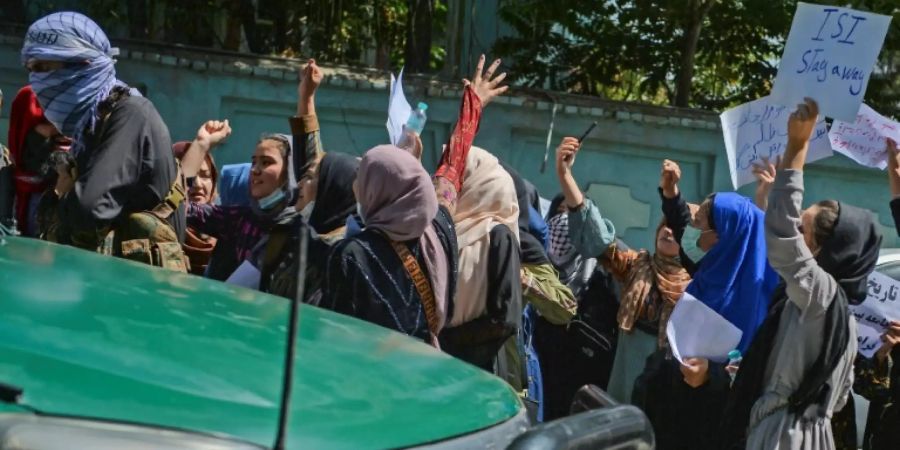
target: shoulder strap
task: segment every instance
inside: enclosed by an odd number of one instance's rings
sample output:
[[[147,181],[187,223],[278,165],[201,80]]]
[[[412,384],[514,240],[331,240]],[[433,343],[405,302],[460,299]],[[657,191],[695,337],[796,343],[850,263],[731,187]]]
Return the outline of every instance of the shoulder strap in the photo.
[[[186,192],[184,178],[180,162],[176,161],[177,170],[175,179],[164,200],[150,211],[162,220],[167,220],[178,208],[182,204],[186,197]]]
[[[388,239],[391,245],[400,258],[406,270],[414,284],[423,304],[427,323],[432,336],[433,344],[436,344],[436,338],[438,334],[438,319],[436,302],[430,282],[424,274],[415,258],[404,244]]]

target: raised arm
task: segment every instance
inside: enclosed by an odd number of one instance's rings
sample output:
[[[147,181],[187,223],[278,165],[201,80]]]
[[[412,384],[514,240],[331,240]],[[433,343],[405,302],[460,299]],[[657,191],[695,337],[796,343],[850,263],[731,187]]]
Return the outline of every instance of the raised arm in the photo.
[[[213,148],[218,145],[230,135],[232,131],[228,120],[221,121],[211,120],[201,125],[197,132],[196,136],[181,159],[182,172],[185,178],[191,178],[196,176],[208,152]]]
[[[572,168],[581,145],[575,137],[564,137],[556,152],[556,166],[557,174],[564,197],[564,204],[568,211],[569,229],[569,236],[572,243],[578,253],[588,258],[601,256],[615,239],[615,228],[611,221],[602,217],[599,210],[590,199],[586,199],[577,184],[572,173]]]
[[[697,262],[693,261],[683,250],[682,239],[686,228],[691,222],[691,212],[689,206],[680,194],[678,183],[681,177],[681,170],[677,162],[666,159],[662,164],[658,191],[661,199],[661,205],[666,224],[672,231],[675,239],[681,247],[679,251],[679,257],[683,267],[692,275],[696,270]]]
[[[777,173],[765,217],[767,251],[770,264],[785,281],[789,299],[807,313],[824,314],[833,297],[837,286],[835,280],[818,265],[802,234],[801,207],[803,196],[803,169],[808,149],[808,143],[816,123],[819,108],[813,100],[807,99],[788,119],[788,143],[783,162],[784,169]]]
[[[753,172],[758,181],[754,199],[755,203],[762,211],[766,211],[768,206],[768,198],[771,192],[775,179],[777,168],[781,162],[780,156],[773,162],[764,157],[761,164],[754,163],[753,168]]]
[[[499,86],[506,76],[506,72],[494,77],[494,73],[500,65],[500,59],[495,60],[487,70],[483,70],[485,57],[481,55],[474,74],[472,81],[464,80],[464,91],[458,120],[449,142],[445,147],[433,180],[439,204],[443,205],[453,214],[455,210],[458,194],[461,190],[467,156],[479,126],[482,110],[493,98],[502,94],[507,90],[508,86]]]
[[[320,129],[315,108],[315,94],[323,78],[323,72],[314,59],[310,59],[300,75],[300,82],[298,86],[298,95],[296,115],[289,119],[293,142],[293,148],[296,153],[297,157],[293,158],[295,173],[299,180],[311,169],[315,171],[315,167],[324,155],[320,134]]]

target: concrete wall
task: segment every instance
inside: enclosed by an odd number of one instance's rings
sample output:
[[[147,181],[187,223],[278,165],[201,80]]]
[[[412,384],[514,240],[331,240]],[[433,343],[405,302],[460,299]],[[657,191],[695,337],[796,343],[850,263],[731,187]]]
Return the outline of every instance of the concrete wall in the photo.
[[[689,200],[698,200],[710,192],[731,189],[723,141],[716,113],[603,101],[591,98],[553,94],[559,105],[547,171],[540,173],[551,116],[551,99],[545,92],[515,91],[487,107],[475,144],[487,149],[518,170],[549,198],[559,191],[554,173],[552,150],[563,135],[579,135],[595,120],[599,124],[576,163],[575,176],[588,194],[615,223],[620,235],[633,246],[644,247],[652,244],[652,232],[661,217],[656,189],[661,161],[665,158],[680,161],[683,171],[682,189]],[[259,136],[266,131],[288,131],[286,118],[295,111],[298,61],[252,57],[170,47],[130,44],[123,49],[117,66],[120,78],[133,85],[143,85],[169,127],[174,140],[189,140],[203,121],[214,118],[230,118],[235,131],[229,141],[214,152],[219,164],[247,161]],[[387,74],[358,69],[327,68],[325,81],[316,98],[326,150],[360,154],[375,145],[386,142]],[[856,166],[840,155],[808,167],[807,202],[830,197],[867,207],[878,214],[885,229],[885,246],[897,245],[888,207],[889,196],[886,173]],[[432,169],[455,120],[459,103],[460,85],[425,79],[407,79],[406,95],[412,104],[420,100],[429,103],[429,120],[424,133],[425,166]],[[10,103],[17,89],[28,81],[19,61],[20,37],[0,37],[0,85],[7,97],[0,115],[0,136],[6,136]],[[740,191],[752,196],[752,185]]]

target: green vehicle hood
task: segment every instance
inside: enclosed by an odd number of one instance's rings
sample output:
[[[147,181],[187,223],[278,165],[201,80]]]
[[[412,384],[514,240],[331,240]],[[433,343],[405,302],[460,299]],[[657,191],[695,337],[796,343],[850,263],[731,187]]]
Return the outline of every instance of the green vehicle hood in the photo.
[[[7,237],[0,247],[0,381],[25,389],[20,403],[49,414],[72,415],[223,434],[264,446],[272,446],[276,433],[289,305],[284,299],[191,276],[171,272],[37,240]],[[510,419],[522,409],[515,392],[499,379],[403,335],[345,316],[307,305],[301,308],[289,441],[291,448],[386,448],[422,444],[473,432]]]

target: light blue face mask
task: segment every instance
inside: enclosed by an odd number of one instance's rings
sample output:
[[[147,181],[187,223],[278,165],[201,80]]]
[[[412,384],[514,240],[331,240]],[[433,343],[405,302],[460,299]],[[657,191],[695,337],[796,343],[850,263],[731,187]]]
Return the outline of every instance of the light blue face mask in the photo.
[[[263,210],[269,210],[280,202],[285,198],[285,193],[283,189],[277,189],[276,191],[269,195],[258,200],[259,207]]]
[[[706,232],[711,231],[711,230],[702,231],[692,226],[688,225],[685,229],[681,241],[681,247],[684,252],[693,262],[698,263],[705,256],[707,252],[701,249],[697,244],[700,237]]]

